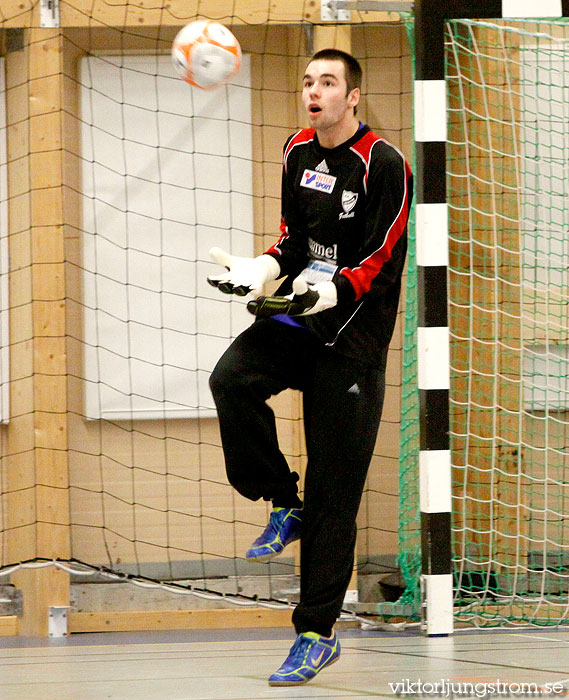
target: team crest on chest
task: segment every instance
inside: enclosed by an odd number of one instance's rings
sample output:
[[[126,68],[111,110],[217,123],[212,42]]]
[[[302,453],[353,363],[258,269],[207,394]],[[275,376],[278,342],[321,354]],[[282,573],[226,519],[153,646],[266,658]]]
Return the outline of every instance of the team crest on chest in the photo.
[[[358,193],[347,190],[343,190],[341,198],[341,202],[343,210],[339,215],[339,219],[351,218],[356,214],[353,210],[356,204],[358,197]]]

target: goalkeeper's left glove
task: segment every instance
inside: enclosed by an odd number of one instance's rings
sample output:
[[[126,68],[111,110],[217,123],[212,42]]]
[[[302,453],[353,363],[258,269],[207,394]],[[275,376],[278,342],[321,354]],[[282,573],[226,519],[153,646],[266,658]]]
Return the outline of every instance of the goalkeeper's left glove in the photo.
[[[250,292],[259,293],[264,284],[277,278],[280,273],[280,265],[274,257],[264,254],[254,258],[234,256],[219,248],[215,247],[210,250],[210,256],[215,263],[226,267],[226,272],[220,274],[207,276],[208,283],[220,289],[223,293],[244,296]]]
[[[252,314],[258,317],[268,317],[278,314],[286,314],[292,316],[302,316],[311,315],[327,309],[333,308],[337,303],[337,292],[336,287],[332,281],[326,281],[313,284],[308,284],[303,277],[299,276],[293,282],[293,294],[286,296],[275,296],[271,297],[261,296],[249,302],[246,307]]]

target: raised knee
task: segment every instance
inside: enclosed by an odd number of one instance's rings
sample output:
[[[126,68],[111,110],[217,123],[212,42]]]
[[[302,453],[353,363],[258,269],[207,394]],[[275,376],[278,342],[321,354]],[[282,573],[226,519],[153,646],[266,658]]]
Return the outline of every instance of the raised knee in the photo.
[[[242,384],[241,374],[225,353],[218,361],[211,374],[209,380],[209,385],[213,396],[228,392]]]
[[[221,389],[227,386],[229,374],[221,364],[219,361],[211,373],[209,380],[210,389],[214,397],[218,394]]]

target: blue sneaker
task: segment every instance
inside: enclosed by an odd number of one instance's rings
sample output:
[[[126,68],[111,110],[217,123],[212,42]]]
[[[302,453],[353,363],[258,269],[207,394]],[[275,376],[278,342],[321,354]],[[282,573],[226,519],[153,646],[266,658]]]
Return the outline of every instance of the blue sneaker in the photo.
[[[290,651],[289,655],[281,667],[269,677],[269,686],[288,686],[305,684],[314,678],[321,670],[337,661],[340,655],[341,647],[335,632],[330,640],[314,632],[300,633]]]
[[[262,562],[268,561],[275,556],[281,553],[286,545],[300,538],[301,515],[302,509],[290,509],[274,507],[270,517],[269,522],[261,536],[254,541],[251,547],[246,554],[246,558]]]

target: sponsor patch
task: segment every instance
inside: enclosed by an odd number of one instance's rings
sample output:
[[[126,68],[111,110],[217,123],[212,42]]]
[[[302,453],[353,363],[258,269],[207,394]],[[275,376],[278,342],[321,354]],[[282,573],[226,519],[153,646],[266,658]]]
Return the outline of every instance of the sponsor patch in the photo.
[[[319,283],[319,282],[332,280],[337,269],[337,266],[321,260],[311,260],[306,268],[301,273],[308,283],[313,284]]]
[[[301,186],[326,193],[332,193],[336,181],[336,177],[323,173],[307,169],[305,169],[301,179]]]

